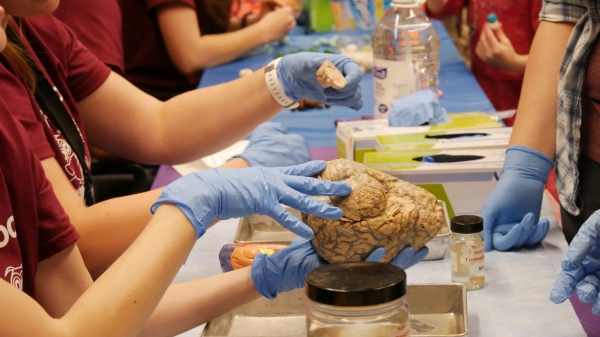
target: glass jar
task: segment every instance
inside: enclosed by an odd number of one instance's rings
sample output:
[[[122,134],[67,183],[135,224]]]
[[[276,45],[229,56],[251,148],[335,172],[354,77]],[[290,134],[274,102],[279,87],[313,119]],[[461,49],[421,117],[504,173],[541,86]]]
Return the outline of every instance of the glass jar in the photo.
[[[405,299],[406,289],[406,274],[401,268],[388,264],[369,262],[350,262],[346,263],[329,264],[311,271],[306,278],[306,293],[310,301],[307,311],[307,336],[312,337],[362,337],[366,336],[379,337],[405,337],[410,335],[410,312],[408,304]]]
[[[483,220],[481,217],[472,215],[462,215],[451,218],[451,231],[453,231],[450,251],[451,257],[452,282],[461,283],[465,285],[467,290],[476,290],[484,287],[485,279],[485,264],[484,241],[481,232],[483,229]]]

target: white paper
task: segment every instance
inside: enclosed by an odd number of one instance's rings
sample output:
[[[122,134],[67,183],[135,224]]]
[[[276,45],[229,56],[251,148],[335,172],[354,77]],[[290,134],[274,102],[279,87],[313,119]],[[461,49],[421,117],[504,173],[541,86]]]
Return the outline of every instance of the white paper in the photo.
[[[174,165],[173,167],[177,172],[183,176],[190,173],[200,170],[205,170],[211,168],[217,167],[222,165],[234,156],[243,153],[248,146],[250,141],[244,140],[238,142],[227,148],[219,152],[214,154],[195,161],[179,165]]]

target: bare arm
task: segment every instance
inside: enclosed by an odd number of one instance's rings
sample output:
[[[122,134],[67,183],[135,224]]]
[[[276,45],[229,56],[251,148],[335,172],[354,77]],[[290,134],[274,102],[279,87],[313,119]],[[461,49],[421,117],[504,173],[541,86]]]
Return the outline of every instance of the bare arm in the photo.
[[[444,9],[448,0],[427,0],[426,3],[427,10],[432,14],[436,15],[442,12]]]
[[[68,180],[55,158],[48,158],[41,161],[46,176],[50,181],[54,191],[73,224],[81,235],[78,245],[79,249],[89,273],[95,278],[99,277],[131,244],[143,230],[151,218],[150,207],[158,198],[163,188],[141,193],[107,200],[88,207]],[[238,168],[249,167],[248,163],[242,158],[234,158],[220,167],[225,168]]]
[[[146,337],[173,336],[200,325],[233,309],[260,297],[254,286],[250,273],[250,267],[239,270],[203,279],[170,286],[160,301],[157,307],[138,335]],[[40,263],[36,279],[36,300],[52,318],[64,318],[89,288],[91,292],[98,290],[90,287],[94,284],[86,271],[76,245],[74,245]],[[104,330],[107,335],[113,336],[113,330]],[[130,277],[138,277],[134,274],[129,274]],[[3,291],[0,285],[0,294]],[[61,321],[58,325],[65,324]],[[63,330],[59,327],[57,331]]]
[[[4,281],[0,281],[0,292],[2,300],[12,304],[0,306],[0,322],[3,334],[9,336],[60,336],[64,337],[79,336],[133,336],[137,334],[158,304],[181,265],[189,253],[196,240],[195,231],[187,219],[174,205],[164,205],[159,208],[144,232],[121,258],[82,294],[71,307],[65,310],[65,304],[50,304],[42,302],[49,312],[56,312],[58,317],[62,311],[67,312],[59,318],[53,318],[33,299]],[[76,259],[78,255],[76,250],[70,250],[60,257],[67,259]],[[52,286],[45,287],[45,279],[39,278],[36,282],[42,292],[48,291]],[[69,271],[81,275],[86,271],[80,263],[79,269]],[[55,297],[61,295],[55,292]]]
[[[268,121],[280,111],[281,107],[272,97],[266,86],[262,70],[243,78],[224,84],[187,92],[166,102],[161,102],[144,93],[115,73],[111,73],[106,81],[92,94],[78,103],[82,118],[90,145],[131,160],[149,164],[177,164],[191,161],[222,150],[251,133],[258,124]]]
[[[226,63],[237,58],[246,52],[265,43],[278,39],[286,35],[295,25],[292,9],[288,7],[279,9],[268,15],[275,16],[266,22],[259,22],[233,32],[219,34],[203,35],[200,30],[196,10],[180,2],[172,2],[167,4],[159,6],[157,10],[157,18],[166,48],[173,63],[182,74],[190,74],[202,69]]]
[[[541,152],[553,159],[555,155],[557,123],[557,90],[560,67],[566,50],[567,43],[574,25],[567,23],[555,23],[542,21],[533,41],[525,74],[523,87],[518,107],[518,112],[511,139],[510,145],[518,145],[525,146]]]

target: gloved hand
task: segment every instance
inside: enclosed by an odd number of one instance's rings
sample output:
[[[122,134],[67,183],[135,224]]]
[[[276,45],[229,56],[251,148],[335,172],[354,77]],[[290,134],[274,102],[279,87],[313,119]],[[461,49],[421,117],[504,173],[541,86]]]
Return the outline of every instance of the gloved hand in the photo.
[[[550,300],[555,303],[561,303],[570,297],[575,289],[580,300],[585,303],[595,301],[592,310],[593,314],[600,315],[600,215],[600,210],[592,214],[582,226],[571,243],[561,262],[562,270],[559,275],[551,292]]]
[[[316,195],[347,196],[351,191],[351,187],[346,183],[323,181],[311,177],[324,170],[326,166],[326,161],[313,161],[301,165],[279,168],[214,169],[195,172],[184,176],[167,186],[151,209],[152,213],[163,203],[173,203],[183,212],[193,225],[199,238],[216,219],[222,220],[258,214],[270,216],[287,229],[304,238],[312,238],[314,234],[311,229],[283,208],[280,203],[287,205],[300,211],[328,219],[340,219],[343,214],[342,210],[305,195]]]
[[[503,251],[515,247],[520,247],[524,245],[532,245],[541,241],[547,234],[549,227],[548,219],[544,219],[538,223],[545,183],[553,166],[552,160],[545,155],[529,148],[521,146],[510,146],[506,152],[506,157],[502,173],[499,181],[484,203],[481,215],[484,221],[484,229],[485,251],[489,251],[493,248]]]
[[[265,297],[269,299],[273,299],[280,293],[285,292],[304,287],[306,276],[310,271],[328,263],[320,257],[310,241],[303,239],[295,239],[289,247],[279,251],[270,256],[263,254],[257,254],[252,264],[251,277],[258,292]],[[420,261],[428,254],[428,247],[423,247],[416,252],[411,248],[406,248],[395,257],[390,263],[404,269],[408,268]],[[372,252],[366,261],[379,262],[385,254],[385,248],[378,248]]]
[[[311,157],[308,145],[302,136],[294,134],[287,134],[287,130],[282,124],[278,123],[267,122],[259,125],[249,137],[250,144],[243,153],[234,157],[239,157],[244,159],[252,166],[272,167],[277,166],[290,166],[305,163],[311,160]]]
[[[447,113],[445,109],[441,107],[437,93],[431,90],[427,89],[418,91],[410,95],[401,97],[395,100],[391,104],[391,110],[389,116],[389,125],[394,127],[411,126],[418,126],[427,123],[432,125],[450,123],[451,119],[447,117]]]
[[[277,68],[278,74],[284,89],[285,94],[296,101],[306,98],[311,100],[334,105],[348,106],[358,111],[363,105],[361,90],[359,84],[362,78],[362,73],[356,63],[347,57],[339,55],[319,53],[301,52],[303,53],[292,54],[284,56],[279,63]],[[316,76],[316,72],[326,59],[332,62],[342,73],[347,81],[347,85],[343,89],[323,88],[317,81]]]

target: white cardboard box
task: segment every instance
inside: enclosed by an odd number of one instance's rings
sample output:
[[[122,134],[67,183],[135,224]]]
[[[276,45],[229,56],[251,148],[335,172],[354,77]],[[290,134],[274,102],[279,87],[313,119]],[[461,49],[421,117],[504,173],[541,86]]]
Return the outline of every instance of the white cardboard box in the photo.
[[[498,149],[507,148],[512,132],[512,128],[489,128],[485,129],[460,129],[441,131],[420,132],[394,135],[380,135],[376,137],[376,148],[378,152],[393,151],[404,151],[425,150],[429,149],[434,150],[448,150],[471,149],[477,150],[486,149]]]
[[[484,201],[495,186],[501,173],[505,157],[505,149],[490,149],[486,150],[423,150],[399,152],[374,152],[365,154],[364,162],[367,166],[384,172],[427,189],[439,199],[445,201],[448,207],[449,216],[468,214],[480,214]],[[462,161],[454,162],[423,162],[421,158],[425,156],[432,157],[436,160],[449,159]]]
[[[465,113],[457,113],[447,114],[453,122],[446,124],[411,127],[389,127],[387,119],[375,120],[364,120],[338,123],[336,134],[336,145],[339,158],[345,158],[363,163],[365,153],[375,152],[377,145],[377,136],[439,131],[459,129],[496,128],[500,128],[504,125],[493,117],[480,112],[467,112]]]

